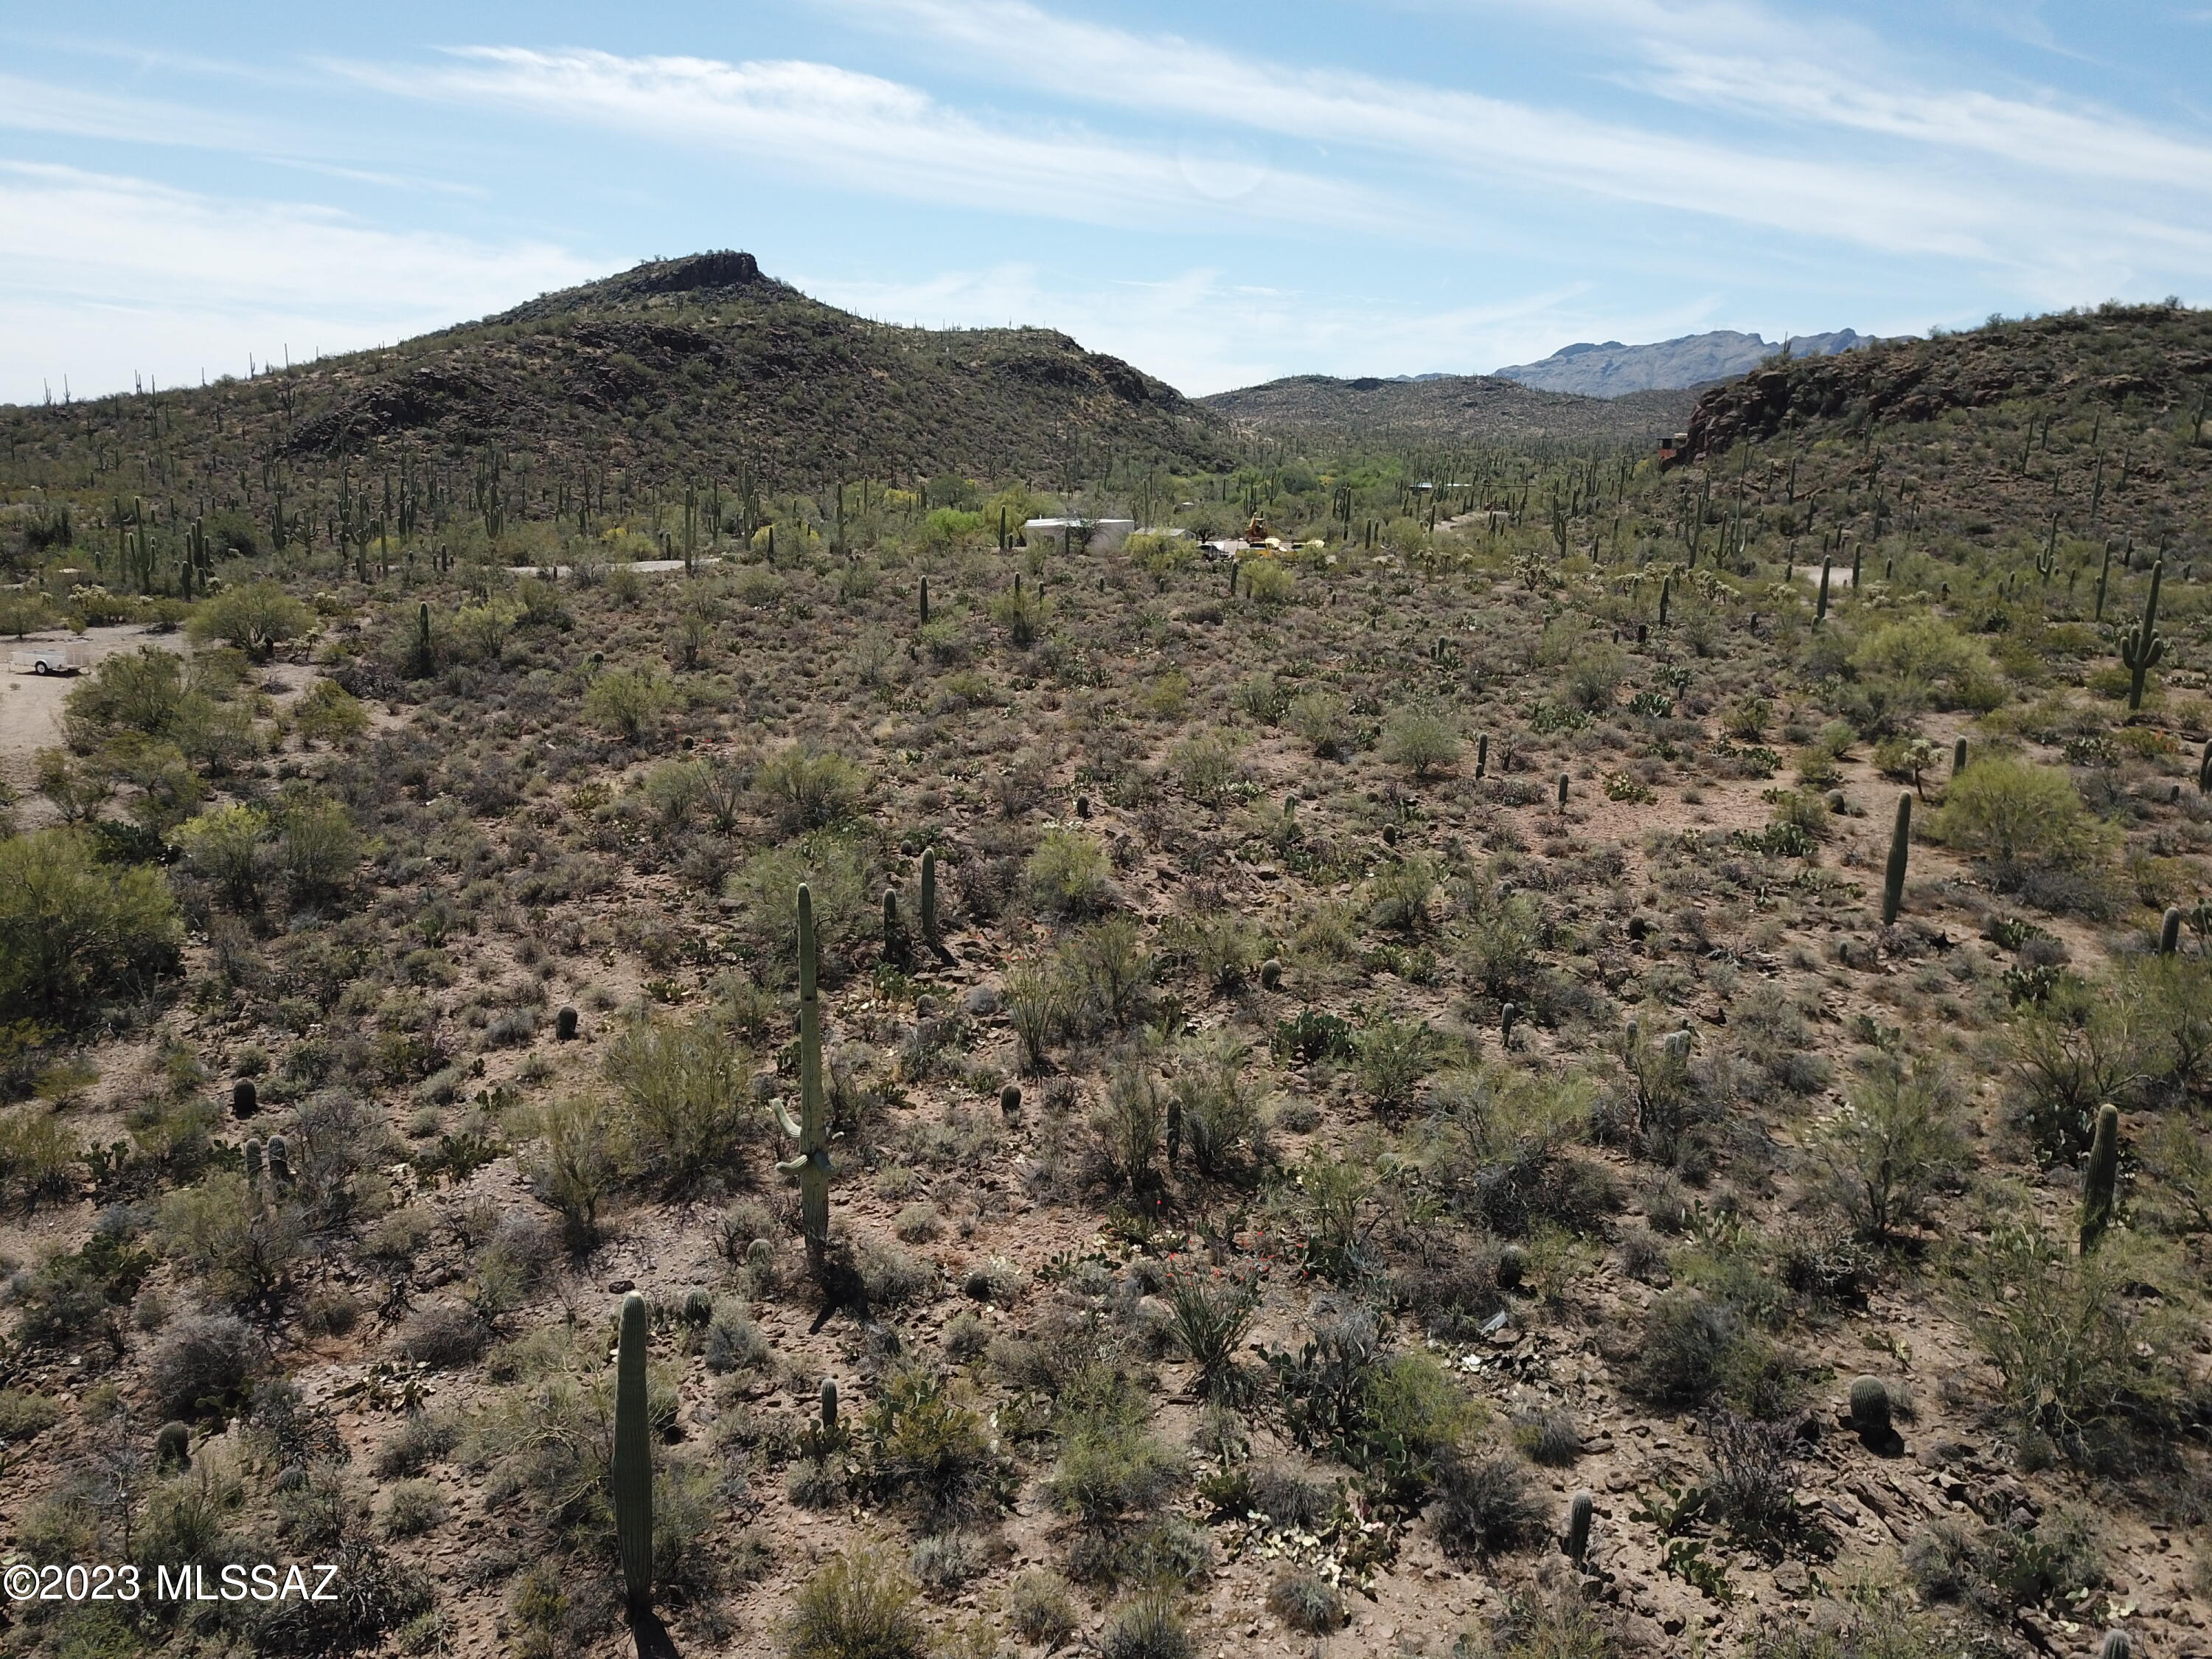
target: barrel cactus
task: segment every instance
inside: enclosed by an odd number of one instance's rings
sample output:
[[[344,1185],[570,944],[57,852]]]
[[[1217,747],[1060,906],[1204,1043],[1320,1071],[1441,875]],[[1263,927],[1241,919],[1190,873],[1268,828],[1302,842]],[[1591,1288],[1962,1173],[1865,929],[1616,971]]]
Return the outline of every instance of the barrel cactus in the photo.
[[[234,1115],[240,1119],[251,1118],[258,1112],[258,1107],[257,1085],[250,1079],[240,1079],[234,1082],[232,1092],[232,1104]]]
[[[1577,1490],[1570,1502],[1565,1553],[1578,1569],[1586,1564],[1594,1515],[1594,1498],[1588,1490]]]
[[[190,1426],[182,1421],[171,1421],[163,1425],[157,1433],[155,1448],[156,1471],[166,1473],[188,1468],[190,1465]]]
[[[1851,1383],[1849,1392],[1849,1408],[1853,1425],[1863,1433],[1880,1435],[1887,1432],[1891,1427],[1892,1404],[1888,1388],[1881,1379],[1869,1376],[1861,1376]]]
[[[573,1042],[578,1035],[579,1018],[578,1011],[573,1006],[564,1006],[557,1011],[556,1020],[556,1035],[557,1042]]]

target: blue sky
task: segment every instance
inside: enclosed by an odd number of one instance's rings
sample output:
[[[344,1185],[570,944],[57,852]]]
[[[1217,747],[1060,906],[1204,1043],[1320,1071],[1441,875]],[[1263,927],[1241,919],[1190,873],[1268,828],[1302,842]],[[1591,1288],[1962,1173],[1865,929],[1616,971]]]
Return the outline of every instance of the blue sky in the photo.
[[[765,0],[762,4],[189,6],[78,3],[0,10],[0,400],[192,381],[270,356],[374,345],[654,257],[731,246],[828,301],[896,321],[1048,324],[1199,394],[1287,374],[1489,370],[1582,339],[1650,340],[1706,329],[1911,331],[2114,298],[2212,301],[2212,5],[1929,0],[1820,7],[1728,0],[1406,0],[1401,4],[1085,3],[1066,0]]]

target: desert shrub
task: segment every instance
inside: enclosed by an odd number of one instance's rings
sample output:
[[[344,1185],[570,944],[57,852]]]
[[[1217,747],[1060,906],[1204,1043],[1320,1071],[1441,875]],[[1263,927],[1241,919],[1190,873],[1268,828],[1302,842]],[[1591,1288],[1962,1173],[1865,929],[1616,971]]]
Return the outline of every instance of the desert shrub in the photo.
[[[406,1479],[392,1486],[386,1493],[379,1521],[386,1537],[397,1540],[416,1536],[444,1523],[448,1506],[441,1488],[434,1481]]]
[[[1363,894],[1370,922],[1376,927],[1413,938],[1431,932],[1433,923],[1429,904],[1437,885],[1436,867],[1426,859],[1410,857],[1383,866],[1368,882]]]
[[[46,1396],[14,1389],[0,1389],[0,1440],[16,1445],[29,1440],[58,1420],[61,1413],[58,1403]]]
[[[765,1370],[773,1361],[775,1352],[767,1337],[740,1304],[718,1302],[705,1331],[702,1346],[703,1358],[710,1371],[721,1374],[740,1370]]]
[[[452,1304],[439,1304],[416,1311],[403,1328],[398,1340],[399,1350],[410,1358],[437,1369],[450,1369],[473,1364],[488,1346],[491,1334],[476,1310]]]
[[[222,1414],[241,1401],[254,1369],[255,1345],[251,1329],[234,1315],[191,1315],[173,1322],[149,1359],[149,1381],[162,1409],[171,1418],[189,1419]]]
[[[1540,1408],[1517,1415],[1511,1428],[1514,1443],[1531,1461],[1548,1468],[1569,1467],[1582,1455],[1583,1439],[1571,1415],[1561,1408]]]
[[[77,1134],[67,1123],[40,1104],[0,1114],[0,1197],[13,1196],[28,1203],[66,1192],[75,1186],[84,1151]]]
[[[1106,907],[1110,898],[1109,862],[1103,848],[1091,837],[1073,830],[1056,829],[1046,831],[1024,866],[1023,881],[1030,902],[1047,915],[1079,916],[1094,914]]]
[[[1198,1391],[1204,1399],[1215,1401],[1232,1401],[1243,1395],[1246,1382],[1236,1363],[1243,1339],[1257,1312],[1259,1296],[1257,1282],[1188,1264],[1171,1266],[1161,1291],[1168,1308],[1170,1330],[1181,1350],[1199,1370]]]
[[[928,1535],[916,1541],[909,1559],[910,1570],[923,1589],[933,1595],[945,1597],[955,1595],[988,1566],[988,1553],[985,1545],[972,1534],[957,1531]]]
[[[1848,657],[1849,667],[1877,694],[1891,718],[1906,717],[1929,706],[1987,710],[2002,702],[2003,691],[1988,653],[1979,643],[1935,615],[1920,615],[1875,628],[1856,643]]]
[[[1117,1031],[1127,1028],[1141,1010],[1154,965],[1139,923],[1133,918],[1116,915],[1085,927],[1064,948],[1060,957],[1068,984],[1087,1024]]]
[[[678,700],[677,694],[650,671],[617,670],[604,672],[593,678],[582,702],[584,719],[602,730],[634,744],[647,738]]]
[[[1203,805],[1217,811],[1240,780],[1241,768],[1235,750],[1220,733],[1208,732],[1190,737],[1177,744],[1168,758],[1186,793]]]
[[[1754,1408],[1779,1405],[1771,1396],[1775,1361],[1765,1343],[1733,1307],[1698,1290],[1685,1288],[1663,1292],[1647,1310],[1640,1354],[1629,1378],[1634,1391],[1656,1404],[1700,1407],[1723,1395]]]
[[[1098,1640],[1101,1659],[1192,1659],[1197,1650],[1170,1593],[1161,1589],[1141,1591],[1111,1612]]]
[[[1076,1414],[1064,1436],[1060,1456],[1044,1487],[1055,1509],[1079,1516],[1094,1527],[1158,1509],[1186,1479],[1185,1461],[1164,1444],[1146,1426],[1133,1408],[1118,1407],[1085,1410]]]
[[[1976,1650],[1940,1618],[1917,1607],[1910,1593],[1899,1586],[1877,1583],[1846,1587],[1832,1617],[1808,1625],[1788,1624],[1763,1630],[1753,1638],[1746,1659],[1949,1659]]]
[[[1182,1144],[1200,1173],[1213,1177],[1227,1173],[1245,1150],[1257,1146],[1261,1126],[1261,1103],[1257,1091],[1242,1075],[1243,1049],[1218,1043],[1197,1047],[1183,1060],[1172,1084],[1173,1097],[1180,1110]]]
[[[2171,1279],[2163,1261],[2145,1243],[2118,1235],[2084,1256],[2033,1226],[2008,1222],[1966,1259],[1961,1301],[1966,1325],[2001,1380],[2000,1403],[2018,1435],[2046,1439],[2070,1455],[2094,1462],[2121,1450],[2125,1431],[2152,1429],[2165,1420],[2174,1399],[2179,1312],[2167,1297],[2145,1299],[2132,1292],[2136,1285]]]
[[[1243,589],[1253,601],[1264,606],[1277,606],[1287,602],[1294,593],[1297,582],[1292,572],[1284,565],[1272,559],[1262,558],[1245,562],[1243,574]]]
[[[2104,994],[2063,982],[2050,996],[2020,1011],[2009,1031],[2010,1113],[2042,1160],[2071,1163],[2088,1149],[2099,1107],[2108,1100],[2125,1098],[2143,1073],[2143,1006],[2126,981]]]
[[[420,1475],[429,1465],[443,1460],[460,1444],[461,1431],[459,1422],[451,1417],[419,1411],[408,1413],[392,1435],[378,1449],[371,1464],[374,1471],[380,1479],[390,1480]]]
[[[1172,919],[1164,927],[1164,936],[1174,954],[1186,961],[1201,984],[1218,990],[1231,991],[1245,983],[1265,954],[1257,932],[1249,922],[1232,911],[1223,910]]]
[[[588,1249],[598,1238],[597,1220],[600,1206],[623,1180],[628,1168],[628,1152],[617,1123],[601,1101],[566,1094],[544,1104],[522,1121],[541,1142],[526,1153],[522,1167],[537,1195],[561,1213],[572,1246]]]
[[[708,1018],[683,1022],[650,1018],[625,1025],[611,1045],[605,1067],[625,1104],[628,1139],[641,1170],[671,1190],[689,1190],[710,1176],[741,1168],[760,1137],[760,1109],[750,1090],[753,1056],[732,1042],[719,1024]]]
[[[1455,724],[1435,710],[1417,706],[1402,708],[1385,721],[1379,752],[1391,764],[1402,767],[1417,779],[1425,780],[1435,770],[1455,763],[1462,750],[1462,740]]]
[[[76,1024],[105,1000],[143,994],[177,965],[184,932],[178,908],[158,871],[141,866],[116,866],[95,862],[89,842],[79,830],[56,829],[0,841],[0,1020],[30,1019]]]
[[[305,738],[336,745],[366,731],[369,720],[362,702],[334,680],[319,678],[295,704],[292,711],[294,724]]]
[[[1712,1467],[1705,1487],[1709,1511],[1729,1525],[1735,1538],[1756,1546],[1777,1547],[1800,1533],[1803,1524],[1796,1504],[1796,1432],[1795,1425],[1759,1422],[1725,1410],[1715,1415],[1708,1427],[1707,1447]]]
[[[2087,811],[2065,772],[1997,755],[1981,759],[1949,784],[1943,807],[1936,817],[1935,830],[1947,844],[1985,864],[2000,891],[2017,889],[2032,876],[2051,871],[2077,871],[2099,865],[2109,858],[2114,838]]]
[[[724,896],[737,902],[736,927],[748,950],[795,973],[797,957],[796,889],[803,880],[810,888],[821,969],[825,980],[834,983],[849,969],[864,942],[879,936],[882,886],[878,867],[866,846],[840,833],[819,832],[751,856],[726,879]]]
[[[226,642],[256,660],[266,659],[277,644],[304,633],[313,624],[313,612],[273,581],[262,580],[228,588],[198,605],[187,627],[194,640]]]
[[[1024,1641],[1051,1650],[1067,1643],[1079,1627],[1079,1613],[1069,1584],[1059,1574],[1038,1567],[1024,1572],[1009,1588],[1006,1597],[1006,1614],[1014,1631]]]
[[[982,1414],[956,1398],[947,1383],[920,1369],[907,1369],[889,1376],[864,1422],[869,1446],[869,1480],[884,1498],[912,1504],[930,1528],[980,1517],[996,1509],[1004,1481],[1004,1467]]]
[[[1338,758],[1352,747],[1352,732],[1343,698],[1333,692],[1316,690],[1304,692],[1287,705],[1283,723],[1300,738],[1315,756],[1321,758]]]
[[[313,791],[302,788],[288,790],[276,815],[276,865],[284,876],[295,902],[310,905],[334,900],[350,880],[362,858],[362,839],[345,805]]]
[[[1104,1105],[1091,1119],[1105,1161],[1120,1184],[1134,1192],[1153,1179],[1152,1164],[1160,1146],[1165,1116],[1160,1086],[1150,1070],[1140,1062],[1128,1061],[1116,1066],[1109,1079]]]
[[[785,1651],[789,1659],[924,1659],[930,1649],[929,1633],[915,1605],[917,1592],[912,1581],[885,1554],[857,1548],[841,1554],[810,1577],[797,1592],[785,1633]]]
[[[178,826],[172,836],[188,867],[216,888],[233,908],[247,913],[258,908],[260,885],[274,862],[265,844],[270,825],[265,814],[251,805],[232,805],[208,811]]]
[[[795,744],[778,753],[762,766],[755,779],[755,788],[767,800],[787,835],[817,830],[852,817],[858,810],[867,783],[865,775],[854,763],[836,753]]]
[[[1524,893],[1516,893],[1499,899],[1486,899],[1471,915],[1458,944],[1461,970],[1469,986],[1495,1002],[1515,1001],[1527,1008],[1536,987],[1538,953],[1546,939],[1542,916],[1534,898]]]
[[[1941,1073],[1907,1065],[1884,1056],[1850,1091],[1847,1105],[1820,1127],[1815,1142],[1832,1196],[1864,1238],[1881,1243],[1920,1218],[1928,1198],[1964,1161],[1967,1150],[1954,1091]]]
[[[1435,1518],[1438,1540],[1448,1553],[1459,1555],[1495,1553],[1523,1545],[1540,1534],[1547,1516],[1525,1466],[1513,1455],[1499,1455],[1471,1459],[1449,1457],[1441,1461],[1437,1477],[1438,1500]]]
[[[426,1613],[434,1602],[434,1591],[418,1571],[396,1560],[362,1537],[349,1536],[338,1540],[328,1559],[337,1570],[331,1583],[336,1599],[321,1601],[288,1599],[278,1601],[254,1631],[256,1652],[271,1656],[315,1656],[369,1645]]]
[[[240,1309],[270,1309],[284,1295],[306,1249],[297,1212],[289,1206],[258,1202],[241,1173],[218,1170],[191,1187],[177,1189],[162,1198],[157,1230],[166,1249],[197,1275],[215,1298]]]
[[[860,1239],[854,1251],[854,1264],[871,1302],[884,1307],[898,1307],[916,1299],[934,1289],[938,1277],[936,1264],[927,1258],[913,1255],[872,1235]]]
[[[1434,1067],[1435,1036],[1425,1022],[1397,1019],[1389,1015],[1377,1015],[1355,1031],[1353,1065],[1361,1082],[1377,1109],[1389,1114],[1410,1105],[1416,1088]]]
[[[1948,1517],[1937,1520],[1909,1543],[1904,1553],[1906,1573],[1930,1601],[1959,1601],[1992,1619],[2008,1619],[2019,1610],[2042,1606],[2075,1608],[2106,1581],[2102,1533],[2091,1516],[2078,1509],[2054,1505],[2041,1518],[2021,1523],[2011,1521],[1978,1527]]]

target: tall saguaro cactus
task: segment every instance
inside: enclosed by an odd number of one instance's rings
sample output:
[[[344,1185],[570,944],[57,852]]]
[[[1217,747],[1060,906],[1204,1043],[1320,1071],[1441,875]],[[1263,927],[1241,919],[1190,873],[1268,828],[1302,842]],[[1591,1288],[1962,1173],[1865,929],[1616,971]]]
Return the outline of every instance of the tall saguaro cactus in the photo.
[[[780,1100],[775,1109],[781,1131],[799,1144],[798,1154],[776,1164],[779,1172],[796,1177],[802,1200],[803,1223],[810,1266],[818,1273],[826,1259],[829,1224],[829,1136],[822,1089],[817,943],[810,887],[802,882],[797,894],[800,988],[800,1115],[795,1122]]]
[[[1899,792],[1891,843],[1885,872],[1881,917],[1884,927],[1894,924],[1900,909],[1908,862],[1912,795],[1908,792]]]
[[[2080,1249],[2085,1256],[2096,1247],[2112,1221],[2118,1164],[2118,1109],[2108,1102],[2099,1108],[2085,1177],[2080,1231]]]
[[[619,1557],[628,1600],[633,1610],[642,1610],[649,1602],[652,1583],[652,1481],[647,1373],[648,1319],[645,1298],[633,1291],[622,1303],[617,1356],[615,1435],[611,1476]]]
[[[2124,636],[2120,649],[2122,662],[2130,672],[2129,705],[2131,711],[2140,709],[2148,670],[2163,659],[2166,642],[2155,633],[2157,607],[2162,578],[2163,561],[2153,562],[2150,586],[2142,621]]]

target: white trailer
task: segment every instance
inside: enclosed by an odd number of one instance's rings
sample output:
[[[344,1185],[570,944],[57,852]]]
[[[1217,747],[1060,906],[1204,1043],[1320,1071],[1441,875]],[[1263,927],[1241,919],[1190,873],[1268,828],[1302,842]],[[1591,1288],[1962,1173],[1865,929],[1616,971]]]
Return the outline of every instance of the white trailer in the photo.
[[[10,664],[13,672],[33,672],[41,676],[80,674],[91,667],[90,648],[84,643],[73,641],[20,645],[11,650]]]

